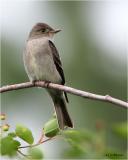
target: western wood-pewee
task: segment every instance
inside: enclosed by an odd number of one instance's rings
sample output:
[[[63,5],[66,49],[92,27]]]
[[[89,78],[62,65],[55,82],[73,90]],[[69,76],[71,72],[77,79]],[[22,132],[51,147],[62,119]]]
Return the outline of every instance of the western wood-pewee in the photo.
[[[55,30],[48,25],[44,23],[37,23],[32,29],[30,33],[27,41],[25,50],[24,55],[24,62],[26,71],[30,80],[30,81],[34,82],[35,81],[42,80],[47,82],[51,82],[64,85],[65,83],[65,79],[59,54],[53,42],[52,41],[53,36],[61,30]],[[53,101],[57,118],[60,129],[64,129],[65,125],[72,128],[73,126],[71,119],[68,113],[65,100],[68,102],[68,100],[67,96],[65,92],[59,91],[52,89],[47,89],[47,90],[51,97]]]

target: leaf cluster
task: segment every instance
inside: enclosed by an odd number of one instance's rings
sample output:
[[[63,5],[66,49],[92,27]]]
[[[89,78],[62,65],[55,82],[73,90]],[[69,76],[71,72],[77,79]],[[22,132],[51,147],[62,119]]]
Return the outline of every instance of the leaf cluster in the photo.
[[[74,159],[72,158],[83,159],[94,159],[92,158],[99,159],[107,159],[105,158],[112,159],[121,159],[127,156],[123,154],[118,151],[117,151],[112,148],[107,147],[106,143],[105,142],[105,128],[101,126],[103,125],[98,125],[96,126],[96,130],[94,132],[87,130],[81,130],[69,129],[61,131],[58,126],[57,120],[55,116],[53,116],[49,121],[45,123],[43,128],[41,137],[38,142],[34,144],[34,138],[31,130],[27,127],[23,125],[16,125],[14,132],[9,132],[9,125],[4,125],[1,128],[0,148],[2,157],[3,156],[14,157],[19,155],[20,153],[23,157],[24,155],[23,160],[35,159],[39,159],[40,160],[44,158],[44,155],[42,150],[37,147],[38,146],[43,143],[55,137],[59,136],[66,141],[69,145],[70,146],[65,149],[62,157]],[[119,123],[121,124],[116,124],[112,126],[112,130],[116,135],[126,139],[128,134],[127,127],[128,127],[127,123]],[[27,150],[26,154],[22,153],[22,148],[26,148]],[[26,146],[22,146],[22,141],[26,142],[27,144]],[[2,119],[0,120],[5,120],[5,116],[4,118],[2,114]]]

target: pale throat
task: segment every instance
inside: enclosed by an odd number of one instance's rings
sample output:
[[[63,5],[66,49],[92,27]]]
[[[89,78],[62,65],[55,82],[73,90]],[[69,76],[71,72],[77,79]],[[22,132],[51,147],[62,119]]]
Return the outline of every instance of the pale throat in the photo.
[[[48,33],[48,35],[44,37],[47,38],[49,40],[53,41],[54,35],[54,33]]]

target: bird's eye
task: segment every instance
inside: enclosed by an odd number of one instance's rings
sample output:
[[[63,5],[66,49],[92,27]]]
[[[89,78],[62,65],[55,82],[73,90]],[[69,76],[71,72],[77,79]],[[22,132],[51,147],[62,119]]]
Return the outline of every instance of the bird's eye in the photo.
[[[40,31],[43,32],[43,33],[47,31],[46,30],[45,28]]]

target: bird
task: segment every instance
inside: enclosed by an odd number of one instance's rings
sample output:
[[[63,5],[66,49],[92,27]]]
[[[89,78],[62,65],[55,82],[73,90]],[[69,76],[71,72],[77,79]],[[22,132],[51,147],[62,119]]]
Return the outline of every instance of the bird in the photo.
[[[34,25],[31,30],[28,37],[23,55],[23,57],[25,69],[29,78],[31,82],[40,81],[44,81],[48,83],[52,82],[53,83],[64,85],[65,83],[65,78],[59,53],[53,41],[53,38],[56,34],[57,33],[61,31],[60,29],[54,29],[47,24],[45,23],[41,23],[39,22]],[[48,89],[46,89],[51,97],[53,102],[57,120],[59,128],[63,130],[68,127],[73,128],[73,123],[68,112],[67,107],[68,98],[66,92],[61,91],[47,88]]]

